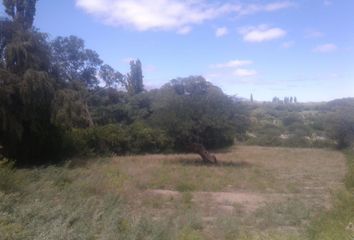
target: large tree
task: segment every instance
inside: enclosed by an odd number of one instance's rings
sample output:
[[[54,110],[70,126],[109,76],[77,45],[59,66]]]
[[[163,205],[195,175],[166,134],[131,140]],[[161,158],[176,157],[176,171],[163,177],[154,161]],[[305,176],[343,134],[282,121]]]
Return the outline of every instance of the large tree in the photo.
[[[58,37],[51,42],[52,58],[54,69],[58,75],[58,78],[65,83],[70,84],[76,87],[83,87],[88,89],[92,89],[98,86],[99,80],[97,77],[99,69],[102,63],[102,61],[96,52],[90,49],[86,48],[83,40],[75,36],[71,36],[67,37]]]
[[[58,129],[51,123],[52,107],[52,102],[55,92],[54,80],[50,73],[50,54],[49,47],[47,43],[46,35],[34,30],[32,26],[35,13],[35,5],[36,1],[7,0],[3,2],[8,18],[0,20],[0,25],[5,27],[0,29],[0,96],[0,143],[3,147],[3,154],[8,157],[16,159],[22,164],[28,164],[41,161],[55,152],[55,147],[60,144],[54,142],[54,136],[58,133]]]
[[[55,122],[69,128],[74,127],[92,127],[94,124],[88,104],[88,100],[91,94],[99,85],[99,80],[98,75],[102,61],[95,51],[86,48],[83,40],[75,36],[71,36],[67,37],[58,37],[51,42],[51,49],[53,69],[53,73],[59,81],[60,90],[56,96],[55,101],[55,109],[54,118]]]
[[[6,14],[10,17],[13,23],[18,25],[22,28],[24,29],[28,29],[32,28],[33,23],[35,14],[36,12],[36,4],[37,0],[3,0],[3,6],[4,4]]]
[[[153,113],[150,119],[151,123],[156,126],[165,130],[174,141],[175,148],[178,150],[195,152],[201,155],[204,162],[214,162],[213,157],[206,150],[206,148],[213,148],[224,147],[232,144],[236,135],[244,135],[248,125],[248,119],[246,110],[241,103],[232,98],[225,95],[221,89],[206,81],[203,77],[197,76],[176,79],[163,86],[156,96],[158,100],[154,101]]]

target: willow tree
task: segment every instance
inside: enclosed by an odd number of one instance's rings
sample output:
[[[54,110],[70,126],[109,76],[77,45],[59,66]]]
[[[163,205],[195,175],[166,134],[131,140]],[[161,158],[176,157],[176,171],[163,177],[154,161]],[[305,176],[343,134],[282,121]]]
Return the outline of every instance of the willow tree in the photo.
[[[0,29],[0,56],[0,144],[3,148],[3,154],[8,157],[15,159],[21,164],[29,164],[41,162],[48,159],[55,151],[55,147],[59,146],[56,138],[54,137],[58,135],[58,129],[51,123],[52,107],[52,102],[55,92],[54,81],[50,73],[50,53],[46,35],[36,31],[32,26],[35,14],[35,0],[3,0],[5,11],[8,16],[0,21],[0,25],[5,27]]]

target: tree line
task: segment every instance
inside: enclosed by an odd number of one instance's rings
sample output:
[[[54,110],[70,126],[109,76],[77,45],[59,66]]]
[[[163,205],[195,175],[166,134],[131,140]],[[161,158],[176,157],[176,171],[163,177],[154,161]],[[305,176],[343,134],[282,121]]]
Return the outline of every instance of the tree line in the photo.
[[[213,85],[200,76],[173,79],[159,89],[148,91],[144,90],[142,64],[140,60],[130,61],[130,73],[123,74],[103,62],[95,51],[86,48],[83,40],[75,36],[61,37],[49,39],[48,35],[35,28],[33,24],[36,12],[36,0],[3,0],[6,16],[0,19],[0,146],[2,155],[14,160],[21,165],[27,165],[49,163],[67,157],[78,155],[116,153],[120,154],[135,153],[181,151],[195,151],[195,145],[210,148],[222,147],[232,144],[235,137],[243,137],[248,125],[247,108],[237,100],[224,94],[221,89]]]

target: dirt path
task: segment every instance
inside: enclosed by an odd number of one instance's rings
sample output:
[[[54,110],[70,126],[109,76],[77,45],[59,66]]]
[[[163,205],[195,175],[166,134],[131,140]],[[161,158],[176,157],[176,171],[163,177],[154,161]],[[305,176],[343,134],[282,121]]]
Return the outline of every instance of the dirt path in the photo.
[[[301,200],[316,203],[314,202],[322,201],[321,206],[327,208],[331,207],[330,198],[331,200],[330,193],[324,194],[312,193],[314,194],[290,193],[268,193],[246,192],[191,192],[192,198],[191,200],[196,206],[212,208],[216,212],[230,213],[237,208],[245,213],[251,213],[262,207],[264,207],[267,203],[282,202],[292,199],[303,199]],[[155,196],[162,199],[169,199],[174,198],[178,199],[182,197],[183,193],[176,191],[158,189],[146,190],[146,194]]]

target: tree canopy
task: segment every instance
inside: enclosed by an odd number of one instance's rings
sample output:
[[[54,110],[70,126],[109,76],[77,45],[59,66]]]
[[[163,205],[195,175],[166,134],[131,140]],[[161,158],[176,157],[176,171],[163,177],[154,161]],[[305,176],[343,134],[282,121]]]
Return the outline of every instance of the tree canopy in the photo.
[[[209,148],[224,147],[233,143],[235,138],[244,134],[248,125],[246,109],[242,104],[227,96],[223,93],[221,89],[213,85],[200,76],[191,76],[191,77],[175,79],[162,87],[157,96],[159,100],[154,102],[153,113],[151,117],[151,121],[155,126],[159,126],[167,132],[174,140],[176,149],[187,150],[191,144],[196,143],[202,144]]]

